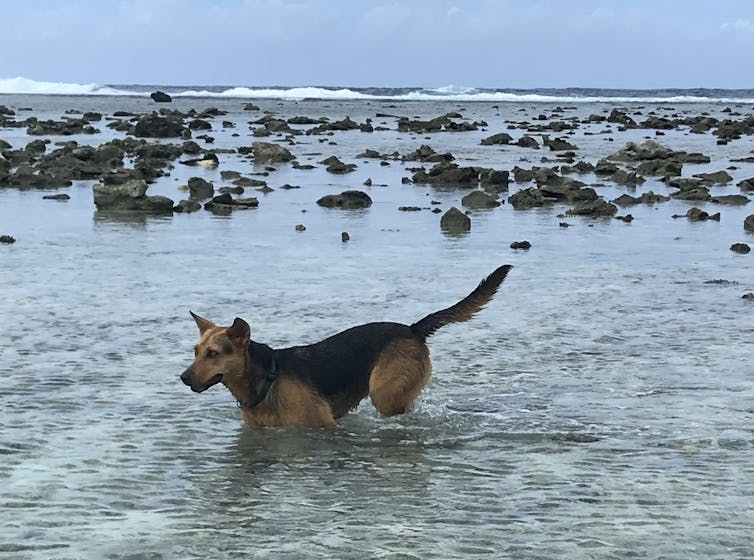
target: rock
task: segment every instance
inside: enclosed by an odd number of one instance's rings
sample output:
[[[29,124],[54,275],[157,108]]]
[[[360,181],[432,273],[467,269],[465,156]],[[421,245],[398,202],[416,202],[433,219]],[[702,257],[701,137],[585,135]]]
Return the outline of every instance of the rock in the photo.
[[[447,233],[462,233],[470,231],[471,227],[471,219],[465,214],[455,207],[451,207],[441,218],[440,223],[441,229]]]
[[[754,192],[754,177],[745,179],[736,184],[742,191],[747,192]]]
[[[356,190],[348,190],[336,195],[327,195],[316,201],[321,206],[329,208],[350,209],[358,209],[367,208],[372,205],[372,201],[368,194],[364,192]]]
[[[488,137],[481,140],[481,144],[486,146],[490,145],[494,145],[509,144],[513,139],[511,135],[506,133],[499,133]]]
[[[645,179],[639,175],[635,172],[629,172],[619,169],[609,178],[618,185],[627,186],[636,186],[645,182]]]
[[[524,135],[515,143],[517,146],[527,148],[539,149],[539,145],[537,141],[533,137],[526,135]]]
[[[258,199],[253,197],[240,199],[233,199],[230,194],[226,193],[214,197],[213,199],[204,204],[204,209],[220,215],[226,215],[237,209],[246,209],[258,207]]]
[[[167,103],[172,102],[172,97],[169,95],[161,91],[156,91],[150,94],[153,101],[160,103]]]
[[[551,151],[556,151],[577,150],[578,148],[564,139],[560,138],[550,139],[549,136],[545,135],[543,137],[543,144],[548,147],[549,147]]]
[[[573,216],[575,215],[597,217],[610,217],[616,214],[618,209],[615,205],[600,198],[597,199],[578,202],[569,210],[565,214]]]
[[[306,228],[303,224],[299,224],[295,226],[295,230],[298,232],[302,232],[306,230]]]
[[[463,206],[472,209],[486,209],[499,207],[500,203],[492,196],[482,191],[474,191],[463,197],[461,201]]]
[[[164,138],[177,137],[181,137],[187,129],[183,126],[183,118],[179,115],[174,115],[162,116],[155,113],[141,116],[137,122],[129,132],[137,137]]]
[[[724,204],[729,205],[744,205],[749,203],[750,199],[748,197],[738,194],[740,195],[723,195],[711,197],[709,200],[714,203]]]
[[[529,241],[525,240],[523,241],[517,241],[510,244],[510,248],[518,250],[527,250],[531,248],[531,244]]]
[[[295,158],[288,149],[282,146],[276,144],[263,142],[254,142],[252,148],[254,163],[260,165],[266,165],[278,163],[283,163],[291,161]]]
[[[621,124],[627,128],[632,128],[636,126],[636,122],[624,112],[617,109],[613,109],[610,114],[607,118],[607,122]]]
[[[206,169],[213,169],[219,166],[219,160],[216,154],[205,154],[203,157],[185,160],[180,161],[181,164],[191,166],[198,166],[202,167]]]
[[[419,161],[429,163],[434,163],[449,162],[455,159],[453,155],[449,152],[442,154],[437,152],[431,147],[427,145],[423,145],[416,150],[402,157],[402,161]]]
[[[188,186],[191,199],[206,199],[214,196],[214,189],[213,184],[200,177],[192,177],[188,179]]]
[[[509,172],[500,170],[490,169],[481,172],[480,185],[485,192],[493,194],[498,194],[508,190],[509,186]]]
[[[428,184],[441,184],[463,186],[469,187],[476,186],[479,182],[479,170],[475,167],[460,167],[454,163],[445,162],[436,164],[428,173],[423,168],[412,176],[413,183]]]
[[[508,198],[508,202],[517,210],[528,209],[534,207],[539,207],[545,205],[545,200],[541,191],[535,187],[528,187],[530,188],[523,189],[515,193]]]
[[[710,200],[711,196],[708,189],[705,187],[698,187],[694,188],[682,189],[681,190],[670,195],[673,198],[681,200],[698,201],[705,201]]]
[[[225,186],[227,187],[222,187],[217,190],[222,194],[229,193],[227,194],[238,195],[244,194],[245,190],[242,186],[229,187]]]
[[[15,243],[16,239],[13,237],[9,235],[3,234],[5,235],[0,235],[0,243],[11,244]]]
[[[194,119],[188,123],[188,128],[191,130],[212,130],[212,126],[210,122],[200,119]]]
[[[194,200],[184,200],[179,201],[178,205],[173,208],[174,212],[183,213],[191,213],[197,211],[202,208],[201,204]]]
[[[744,230],[754,232],[754,214],[747,216],[744,221]]]
[[[341,161],[335,156],[332,156],[319,163],[327,165],[326,170],[327,171],[334,174],[346,174],[354,171],[358,167],[354,164],[346,164]]]
[[[246,103],[243,108],[244,111],[254,111],[259,110],[259,106],[256,105],[252,103]]]
[[[46,195],[42,197],[43,199],[50,200],[66,201],[70,200],[70,196],[67,194],[62,194]]]
[[[412,212],[421,211],[421,207],[417,206],[400,206],[397,210],[404,212]]]
[[[350,240],[350,236],[348,232],[342,232],[341,235],[341,241],[344,242],[344,243],[349,241]]]
[[[188,154],[197,154],[201,153],[201,147],[196,142],[192,141],[186,141],[181,145],[181,149],[183,153]]]
[[[636,168],[636,172],[642,175],[666,177],[671,177],[680,176],[682,172],[682,163],[670,160],[648,160],[640,163]]]
[[[745,243],[735,243],[731,245],[730,250],[741,254],[746,254],[750,252],[751,250],[749,245]]]
[[[154,213],[172,213],[174,204],[172,200],[163,196],[146,196],[148,185],[144,180],[132,180],[120,185],[109,185],[97,184],[93,185],[94,202],[98,210],[109,211],[134,211]]]
[[[719,212],[715,214],[711,215],[704,211],[696,207],[690,208],[685,215],[673,215],[672,217],[675,219],[684,217],[689,219],[689,221],[705,221],[709,220],[716,221],[720,222],[720,214]]]
[[[615,204],[622,206],[633,205],[643,203],[652,204],[660,202],[664,202],[670,200],[670,196],[657,195],[651,189],[637,198],[627,194],[624,194],[612,201]]]
[[[632,222],[634,218],[631,214],[627,214],[623,216],[615,216],[615,219],[628,223]]]
[[[618,151],[604,158],[609,161],[629,162],[632,163],[650,160],[663,160],[672,158],[677,152],[664,146],[657,142],[652,140],[647,140],[640,143],[630,142]]]
[[[712,173],[704,173],[694,174],[693,177],[701,179],[702,182],[709,184],[725,184],[730,183],[733,179],[725,170]]]
[[[749,300],[754,300],[754,293],[750,292],[749,292],[742,295],[742,299]]]

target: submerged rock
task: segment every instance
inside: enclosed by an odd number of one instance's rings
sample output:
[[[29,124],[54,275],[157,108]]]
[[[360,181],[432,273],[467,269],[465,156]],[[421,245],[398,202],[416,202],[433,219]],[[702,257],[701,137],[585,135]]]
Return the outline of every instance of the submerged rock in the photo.
[[[463,206],[472,209],[486,209],[499,207],[500,203],[493,196],[481,191],[474,191],[463,197],[461,201]]]
[[[693,207],[688,210],[686,214],[682,215],[676,215],[671,216],[675,219],[680,218],[688,218],[689,221],[705,221],[709,220],[716,221],[720,222],[720,212],[711,215],[705,211],[700,209],[701,208]]]
[[[252,152],[255,164],[266,165],[277,163],[284,163],[294,160],[294,157],[290,151],[286,148],[277,144],[262,142],[254,142],[252,145]]]
[[[174,205],[172,200],[163,196],[146,196],[148,186],[145,180],[132,180],[119,185],[111,185],[97,184],[93,185],[94,202],[98,210],[115,211],[134,211],[154,213],[172,213]]]
[[[471,219],[456,207],[452,207],[441,216],[440,224],[441,228],[444,232],[453,234],[469,232],[471,228]]]
[[[166,93],[158,90],[150,94],[151,99],[156,102],[161,103],[167,103],[172,102],[172,97]]]
[[[749,245],[745,243],[735,243],[731,245],[730,250],[741,254],[748,254],[751,250]]]
[[[602,217],[611,217],[616,214],[618,209],[615,205],[600,198],[597,199],[577,202],[574,207],[567,211],[566,214],[572,216],[577,215],[581,216]]]
[[[317,200],[317,204],[327,208],[350,209],[361,209],[371,207],[372,201],[368,194],[362,191],[354,190],[348,190],[336,195],[327,195]]]

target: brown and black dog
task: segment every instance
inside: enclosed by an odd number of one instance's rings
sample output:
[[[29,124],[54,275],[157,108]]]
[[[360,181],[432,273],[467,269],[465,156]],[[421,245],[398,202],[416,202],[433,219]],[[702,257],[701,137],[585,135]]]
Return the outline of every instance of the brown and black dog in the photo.
[[[218,383],[224,384],[239,403],[244,421],[254,426],[279,426],[300,425],[316,427],[332,427],[338,419],[353,409],[368,395],[379,412],[386,416],[404,414],[430,380],[431,366],[426,339],[445,324],[468,321],[490,301],[512,267],[505,265],[500,267],[483,280],[473,292],[451,307],[431,314],[411,325],[387,322],[368,323],[348,329],[312,345],[275,349],[250,339],[250,326],[238,317],[230,327],[220,327],[208,320],[191,313],[200,331],[200,339],[195,348],[195,360],[181,375],[181,380],[195,392],[201,392]]]

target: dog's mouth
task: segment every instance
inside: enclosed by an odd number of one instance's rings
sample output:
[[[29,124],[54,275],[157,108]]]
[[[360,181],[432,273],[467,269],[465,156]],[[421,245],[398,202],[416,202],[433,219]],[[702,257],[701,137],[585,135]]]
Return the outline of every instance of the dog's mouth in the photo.
[[[198,386],[191,385],[191,389],[195,392],[200,393],[205,391],[211,387],[217,384],[221,381],[223,377],[223,373],[218,373],[209,379],[204,385]]]

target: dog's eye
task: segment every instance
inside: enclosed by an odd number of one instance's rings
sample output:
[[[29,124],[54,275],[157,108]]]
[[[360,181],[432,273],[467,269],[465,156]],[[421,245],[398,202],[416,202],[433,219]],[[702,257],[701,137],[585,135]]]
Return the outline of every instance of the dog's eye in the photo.
[[[215,350],[211,350],[211,349],[207,351],[207,357],[210,358],[215,358],[218,354]]]

